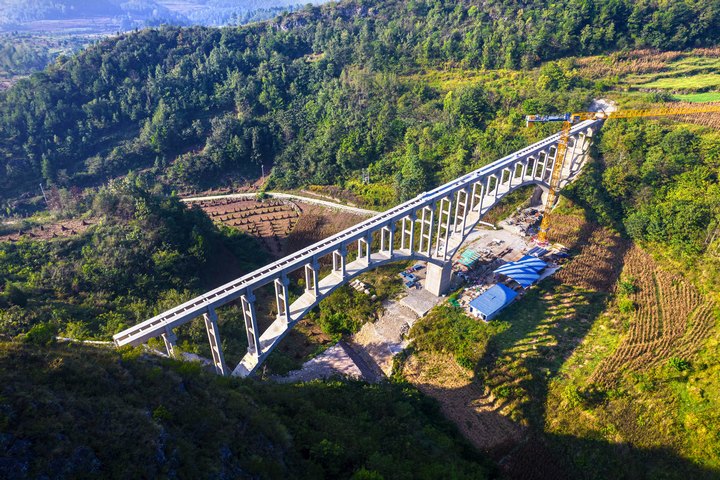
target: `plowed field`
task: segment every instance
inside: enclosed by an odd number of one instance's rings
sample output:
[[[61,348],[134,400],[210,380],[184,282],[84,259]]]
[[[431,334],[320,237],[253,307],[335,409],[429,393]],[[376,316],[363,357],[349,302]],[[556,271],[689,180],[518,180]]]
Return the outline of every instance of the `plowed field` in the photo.
[[[701,348],[710,330],[715,323],[715,310],[718,306],[709,299],[702,296],[695,287],[677,273],[659,269],[652,257],[637,247],[633,247],[626,256],[625,261],[624,276],[634,279],[637,291],[629,295],[635,307],[627,334],[613,354],[602,361],[592,376],[592,380],[601,383],[609,383],[623,371],[640,371],[666,362],[672,357],[688,359]]]

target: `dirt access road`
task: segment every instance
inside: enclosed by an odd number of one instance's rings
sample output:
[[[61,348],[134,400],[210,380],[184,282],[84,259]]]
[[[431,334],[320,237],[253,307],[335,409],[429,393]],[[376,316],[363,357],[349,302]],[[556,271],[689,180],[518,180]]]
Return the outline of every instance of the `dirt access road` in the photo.
[[[333,209],[337,209],[358,215],[370,216],[374,216],[381,212],[345,205],[325,200],[294,194],[278,192],[266,192],[268,198],[275,199],[280,199],[293,200],[306,203],[313,204]],[[253,199],[257,197],[258,193],[237,193],[233,194],[215,195],[183,198],[181,201],[187,203],[226,199]]]

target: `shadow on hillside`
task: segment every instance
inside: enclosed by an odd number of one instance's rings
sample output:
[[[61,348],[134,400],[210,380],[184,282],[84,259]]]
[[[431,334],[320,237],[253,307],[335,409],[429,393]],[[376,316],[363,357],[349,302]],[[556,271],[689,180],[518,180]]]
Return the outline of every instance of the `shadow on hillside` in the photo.
[[[640,449],[624,443],[612,443],[602,440],[547,434],[535,436],[522,444],[500,462],[504,474],[508,479],[537,480],[581,479],[588,480],[603,480],[607,479],[628,480],[662,479],[669,480],[717,480],[720,476],[720,471],[705,468],[679,456],[669,449]]]
[[[499,320],[508,322],[511,326],[491,339],[485,355],[480,361],[477,368],[478,375],[476,381],[481,381],[501,396],[506,396],[508,401],[519,401],[519,408],[523,418],[527,419],[531,427],[542,430],[545,419],[544,410],[548,392],[548,381],[556,376],[562,366],[582,341],[605,306],[608,294],[593,292],[568,286],[551,277],[545,280],[543,288],[530,291],[524,298],[507,309]],[[519,382],[512,379],[520,378]]]

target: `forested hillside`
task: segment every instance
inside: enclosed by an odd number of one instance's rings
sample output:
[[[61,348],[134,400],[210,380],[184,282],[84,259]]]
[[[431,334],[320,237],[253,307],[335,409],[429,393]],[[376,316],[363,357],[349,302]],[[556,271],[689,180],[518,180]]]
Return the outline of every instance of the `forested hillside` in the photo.
[[[583,104],[589,93],[557,95],[558,88],[573,86],[555,81],[489,93],[487,87],[473,85],[440,95],[406,76],[435,67],[528,68],[548,59],[625,47],[684,48],[718,43],[719,15],[710,4],[671,2],[660,10],[652,3],[623,2],[592,4],[572,1],[524,6],[469,2],[392,2],[348,2],[311,8],[256,26],[215,30],[200,28],[147,30],[105,41],[76,57],[65,59],[0,95],[0,200],[7,206],[10,199],[37,194],[38,179],[61,187],[95,185],[130,169],[150,168],[165,184],[199,188],[226,178],[257,177],[260,163],[275,164],[275,184],[290,188],[310,182],[324,184],[347,181],[361,168],[370,166],[372,174],[392,186],[394,171],[404,170],[400,196],[405,197],[431,183],[525,143],[516,133],[522,123],[516,109],[527,99],[529,108],[548,110]],[[437,158],[454,158],[441,173]],[[494,119],[499,119],[496,130],[484,133]],[[431,152],[412,150],[427,142]]]
[[[350,478],[361,480],[387,478],[432,480],[450,474],[454,479],[493,479],[493,468],[458,437],[455,429],[440,416],[436,405],[407,385],[371,385],[339,382],[313,383],[301,386],[268,384],[219,378],[202,371],[197,364],[154,360],[132,350],[120,354],[71,344],[42,348],[0,342],[0,473],[5,479],[56,478],[240,478],[297,479]]]
[[[78,339],[94,338],[108,340],[118,331],[198,294],[201,290],[213,288],[263,264],[267,259],[255,239],[225,227],[220,230],[200,209],[188,209],[175,198],[164,198],[150,192],[142,178],[131,177],[113,182],[96,193],[62,198],[64,215],[83,218],[75,224],[67,237],[43,239],[26,234],[18,241],[0,240],[0,333],[10,337],[27,334],[31,337],[60,335]],[[185,350],[196,351],[198,345],[203,345],[205,332],[197,326],[184,330],[180,341],[193,341]],[[240,352],[245,348],[243,335],[229,335],[230,345]]]

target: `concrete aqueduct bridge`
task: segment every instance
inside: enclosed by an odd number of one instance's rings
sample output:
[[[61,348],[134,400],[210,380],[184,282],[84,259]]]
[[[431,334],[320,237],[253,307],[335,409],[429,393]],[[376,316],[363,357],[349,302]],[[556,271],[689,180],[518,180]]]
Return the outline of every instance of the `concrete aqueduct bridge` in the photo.
[[[173,356],[176,338],[173,329],[203,315],[213,358],[213,365],[218,374],[244,377],[253,373],[290,330],[313,308],[333,291],[362,273],[388,263],[409,260],[428,261],[425,289],[439,296],[448,288],[451,275],[451,258],[485,214],[506,195],[518,188],[528,185],[537,185],[547,191],[556,156],[559,133],[456,179],[306,248],[241,277],[121,332],[113,336],[116,346],[139,345],[154,337],[162,336],[169,356]],[[237,300],[241,303],[249,348],[241,361],[232,371],[226,366],[221,345],[216,308]],[[602,120],[588,120],[574,126],[571,130],[559,185],[560,189],[576,178],[585,162],[593,134],[602,126]],[[273,323],[262,332],[258,327],[255,290],[270,283],[274,284],[277,316]],[[302,270],[305,280],[305,292],[292,302],[289,289],[290,274]],[[332,270],[321,278],[320,259],[327,256],[332,258]]]

